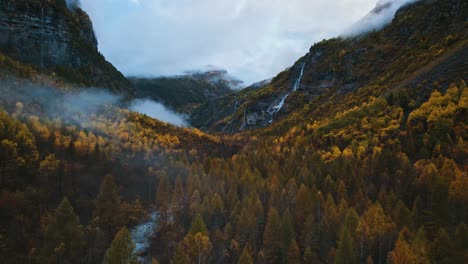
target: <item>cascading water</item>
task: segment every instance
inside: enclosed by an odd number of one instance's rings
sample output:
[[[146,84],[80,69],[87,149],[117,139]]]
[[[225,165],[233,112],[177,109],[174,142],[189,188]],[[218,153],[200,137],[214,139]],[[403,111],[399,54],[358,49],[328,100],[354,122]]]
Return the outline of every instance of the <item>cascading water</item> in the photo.
[[[297,91],[299,89],[301,82],[302,77],[304,72],[305,64],[305,62],[303,62],[301,66],[301,68],[299,76],[296,81],[294,85],[292,90],[295,91]]]
[[[284,105],[286,99],[287,99],[291,92],[286,93],[288,94],[283,95],[280,99],[275,101],[276,102],[278,102],[275,105],[271,106],[268,112],[269,112],[271,116],[271,120],[270,118],[269,123],[272,123],[273,121],[273,115],[277,113],[281,110]],[[294,84],[292,88],[292,92],[294,92],[298,90],[300,86],[306,64],[304,61],[301,65],[301,69],[298,77],[294,83]]]
[[[138,255],[138,259],[139,263],[151,263],[151,257],[149,256],[150,240],[153,235],[155,231],[156,223],[158,216],[158,212],[152,211],[150,215],[149,219],[137,225],[133,228],[130,231],[132,239],[135,244],[135,248],[134,253]]]

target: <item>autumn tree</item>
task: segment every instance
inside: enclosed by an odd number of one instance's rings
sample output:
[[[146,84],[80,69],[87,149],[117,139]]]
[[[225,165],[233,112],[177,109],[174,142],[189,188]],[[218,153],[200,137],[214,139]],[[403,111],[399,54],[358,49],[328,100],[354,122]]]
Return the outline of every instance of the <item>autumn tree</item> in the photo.
[[[237,263],[240,264],[252,264],[254,263],[252,258],[248,250],[248,248],[249,247],[245,246],[241,255]]]
[[[353,240],[347,228],[345,227],[341,232],[340,237],[338,242],[338,246],[335,257],[335,263],[343,264],[347,263],[351,264],[352,263],[357,263]]]
[[[280,216],[275,208],[270,208],[263,236],[263,249],[265,261],[268,263],[281,263],[281,254],[282,242],[281,237],[282,237],[281,233],[282,227]]]
[[[107,263],[112,264],[136,264],[138,263],[136,254],[134,253],[135,245],[131,237],[130,233],[126,227],[122,227],[117,233],[114,238],[106,255],[106,259]]]
[[[85,242],[84,241],[83,227],[80,224],[78,216],[75,214],[73,209],[67,198],[64,198],[55,211],[52,219],[45,231],[44,242],[42,252],[43,257],[50,263],[76,263],[80,259]]]
[[[301,263],[301,255],[299,247],[295,240],[292,240],[289,247],[287,254],[286,263],[291,264],[297,264]]]
[[[93,214],[94,219],[94,223],[99,227],[105,230],[110,234],[114,233],[121,225],[120,212],[121,214],[121,202],[117,187],[112,176],[107,174],[104,178],[101,184],[100,191],[96,199],[96,208]]]

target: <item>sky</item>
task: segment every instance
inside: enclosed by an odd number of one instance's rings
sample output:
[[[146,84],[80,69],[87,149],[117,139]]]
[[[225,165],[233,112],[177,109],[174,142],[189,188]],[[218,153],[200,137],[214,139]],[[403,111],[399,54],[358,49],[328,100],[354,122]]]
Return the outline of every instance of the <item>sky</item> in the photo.
[[[140,76],[147,77],[167,75],[176,75],[191,70],[202,70],[210,66],[223,68],[248,84],[270,78],[291,65],[309,50],[312,44],[323,39],[338,36],[344,32],[354,23],[365,16],[376,4],[376,0],[82,0],[82,7],[91,17],[98,40],[101,53],[122,72],[127,76]]]

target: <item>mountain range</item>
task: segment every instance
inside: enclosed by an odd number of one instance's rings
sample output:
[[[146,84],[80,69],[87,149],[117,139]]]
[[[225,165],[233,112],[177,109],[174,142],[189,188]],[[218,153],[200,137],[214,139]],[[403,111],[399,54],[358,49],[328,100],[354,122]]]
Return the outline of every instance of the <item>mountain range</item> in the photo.
[[[400,7],[391,22],[381,28],[317,42],[290,67],[271,79],[239,89],[241,83],[223,70],[192,72],[177,76],[148,78],[138,77],[126,78],[100,54],[90,18],[78,5],[62,0],[0,0],[0,258],[6,263],[468,263],[468,175],[468,135],[467,131],[468,91],[466,84],[468,73],[468,2],[461,0],[420,0]],[[129,110],[134,99],[149,99],[161,102],[173,110],[188,115],[191,127],[178,127]],[[383,12],[392,4],[379,4],[370,14]]]

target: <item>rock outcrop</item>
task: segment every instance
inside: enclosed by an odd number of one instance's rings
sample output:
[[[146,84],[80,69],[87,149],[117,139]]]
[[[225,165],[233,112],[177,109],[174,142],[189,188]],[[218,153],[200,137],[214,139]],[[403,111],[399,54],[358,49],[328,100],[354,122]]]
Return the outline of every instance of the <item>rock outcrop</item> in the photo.
[[[47,1],[43,0],[0,0],[0,51],[16,60],[33,65],[47,72],[54,72],[66,79],[79,85],[107,87],[114,91],[132,94],[131,85],[120,72],[104,59],[97,49],[97,42],[91,21],[86,13],[79,8],[69,10],[64,0]]]

